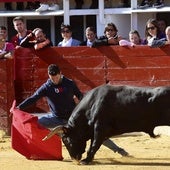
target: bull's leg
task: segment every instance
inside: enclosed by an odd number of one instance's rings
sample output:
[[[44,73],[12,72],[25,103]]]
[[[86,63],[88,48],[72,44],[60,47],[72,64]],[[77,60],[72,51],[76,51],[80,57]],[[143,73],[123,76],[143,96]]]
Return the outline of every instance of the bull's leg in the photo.
[[[120,155],[125,156],[129,156],[128,152],[127,152],[122,148],[121,148],[115,144],[112,140],[108,139],[104,141],[103,144],[105,146],[115,152],[118,152]]]
[[[101,124],[97,121],[94,126],[94,130],[93,139],[92,137],[90,147],[87,153],[87,157],[80,162],[83,164],[89,164],[93,159],[95,154],[102,144],[105,138],[104,134],[103,136],[102,124]],[[100,125],[102,126],[99,126]]]
[[[90,146],[90,147],[87,153],[87,157],[85,159],[81,160],[81,164],[87,165],[88,164],[91,162],[92,162],[93,159],[95,154],[102,144],[102,141],[99,142],[98,140],[92,140]]]

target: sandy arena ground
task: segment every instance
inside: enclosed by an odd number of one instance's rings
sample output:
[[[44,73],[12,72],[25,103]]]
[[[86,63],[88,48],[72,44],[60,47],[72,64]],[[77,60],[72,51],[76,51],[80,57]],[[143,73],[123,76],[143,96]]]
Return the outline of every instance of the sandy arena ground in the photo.
[[[0,131],[0,170],[115,170],[159,170],[170,170],[170,129],[166,127],[167,128],[163,128],[157,129],[157,133],[162,133],[161,137],[154,139],[150,138],[147,134],[141,133],[126,135],[119,137],[112,138],[115,142],[117,144],[125,149],[133,156],[131,157],[122,157],[118,154],[111,151],[103,146],[101,146],[100,150],[96,153],[95,158],[92,165],[77,165],[72,162],[65,147],[63,145],[63,153],[64,161],[40,161],[28,160],[24,157],[15,151],[11,147],[11,142],[10,137],[3,136],[3,132]]]

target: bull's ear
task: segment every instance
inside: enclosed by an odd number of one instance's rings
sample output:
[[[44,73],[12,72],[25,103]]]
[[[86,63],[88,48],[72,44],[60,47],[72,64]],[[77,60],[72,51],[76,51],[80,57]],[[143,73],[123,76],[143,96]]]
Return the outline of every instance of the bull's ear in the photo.
[[[49,134],[42,139],[44,141],[50,138],[56,134],[61,137],[66,133],[66,128],[65,127],[61,125],[62,126],[58,126],[53,129]]]

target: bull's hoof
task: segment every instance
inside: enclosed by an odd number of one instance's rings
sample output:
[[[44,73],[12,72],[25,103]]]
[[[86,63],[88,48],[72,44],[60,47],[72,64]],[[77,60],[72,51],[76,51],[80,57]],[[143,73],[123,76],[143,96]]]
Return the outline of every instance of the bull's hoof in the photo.
[[[83,165],[89,165],[91,163],[86,159],[84,159],[80,161],[80,164]]]

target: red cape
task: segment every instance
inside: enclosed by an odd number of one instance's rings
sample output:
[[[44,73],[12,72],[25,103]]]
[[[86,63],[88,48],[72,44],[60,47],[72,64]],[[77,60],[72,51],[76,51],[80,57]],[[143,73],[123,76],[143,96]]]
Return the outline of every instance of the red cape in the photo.
[[[61,160],[63,159],[62,154],[62,145],[61,140],[58,136],[54,135],[51,139],[44,141],[41,140],[49,133],[49,130],[41,126],[37,123],[38,117],[30,114],[28,113],[15,108],[15,104],[16,102],[14,101],[13,105],[10,111],[13,115],[11,128],[12,148],[18,152],[23,155],[28,159],[39,160]]]

